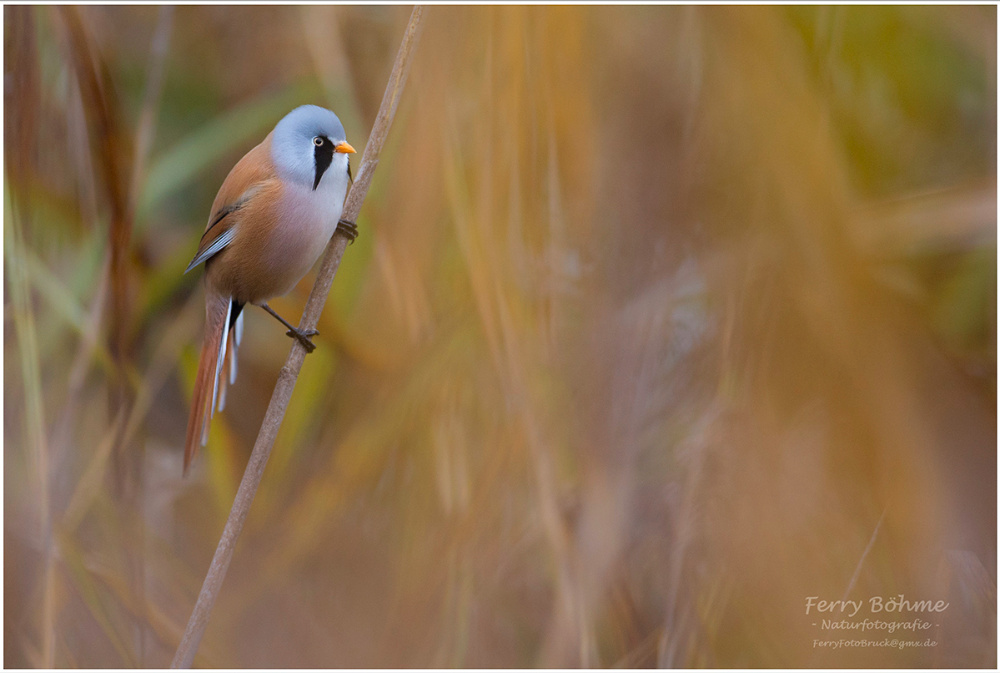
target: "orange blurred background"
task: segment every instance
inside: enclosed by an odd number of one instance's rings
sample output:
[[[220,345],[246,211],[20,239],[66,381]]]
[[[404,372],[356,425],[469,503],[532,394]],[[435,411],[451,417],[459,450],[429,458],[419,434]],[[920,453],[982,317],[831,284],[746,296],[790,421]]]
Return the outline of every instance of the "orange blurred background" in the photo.
[[[430,6],[401,104],[358,224],[362,236],[347,250],[234,559],[195,662],[205,667],[996,667],[996,7],[458,7]],[[4,442],[4,666],[11,667],[166,667],[194,603],[290,342],[269,316],[249,310],[238,379],[190,476],[181,479],[182,446],[204,315],[200,274],[185,275],[216,191],[232,165],[296,104],[317,103],[337,111],[358,151],[366,144],[410,7],[11,7],[4,7]],[[819,647],[814,641],[858,635],[821,629],[805,601],[899,596],[949,602],[926,633],[936,647]],[[312,275],[273,307],[297,323]]]

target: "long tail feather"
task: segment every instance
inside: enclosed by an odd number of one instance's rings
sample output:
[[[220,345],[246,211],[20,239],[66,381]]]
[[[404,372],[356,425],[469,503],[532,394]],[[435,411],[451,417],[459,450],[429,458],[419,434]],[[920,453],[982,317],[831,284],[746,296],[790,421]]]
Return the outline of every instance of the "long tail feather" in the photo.
[[[227,354],[218,380],[219,389],[217,410],[220,412],[224,411],[229,386],[235,383],[237,372],[237,351],[239,341],[237,337],[237,330],[242,324],[242,313],[237,319],[235,324],[229,331],[227,335],[227,346],[225,350]]]
[[[218,346],[219,350],[216,361],[216,368],[213,385],[213,394],[209,417],[213,416],[216,406],[216,401],[218,398],[220,374],[221,376],[225,368],[227,347],[229,342],[228,329],[232,307],[232,302],[227,300],[225,317],[223,323],[224,337],[219,340]]]
[[[228,326],[231,301],[229,297],[216,294],[207,286],[206,291],[206,324],[203,345],[196,379],[186,435],[184,462],[184,475],[199,449],[206,443],[209,425],[218,388],[218,381],[228,338],[223,338]]]

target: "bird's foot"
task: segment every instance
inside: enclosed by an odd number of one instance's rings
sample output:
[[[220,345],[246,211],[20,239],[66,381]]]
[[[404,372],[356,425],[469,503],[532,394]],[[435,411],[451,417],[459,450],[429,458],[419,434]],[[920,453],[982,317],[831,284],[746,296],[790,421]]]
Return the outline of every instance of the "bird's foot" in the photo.
[[[359,234],[357,226],[354,222],[344,219],[339,219],[336,230],[348,238],[352,244]]]
[[[301,330],[294,328],[286,332],[287,336],[297,339],[305,349],[307,353],[312,353],[316,347],[309,337],[320,334],[316,329],[305,330]]]

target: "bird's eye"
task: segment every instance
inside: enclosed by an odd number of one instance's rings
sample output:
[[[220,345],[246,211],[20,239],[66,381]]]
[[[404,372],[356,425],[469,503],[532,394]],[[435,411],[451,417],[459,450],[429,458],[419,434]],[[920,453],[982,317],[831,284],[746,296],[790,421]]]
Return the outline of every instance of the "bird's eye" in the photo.
[[[313,142],[316,147],[321,147],[324,143],[324,139],[321,137],[313,137]]]

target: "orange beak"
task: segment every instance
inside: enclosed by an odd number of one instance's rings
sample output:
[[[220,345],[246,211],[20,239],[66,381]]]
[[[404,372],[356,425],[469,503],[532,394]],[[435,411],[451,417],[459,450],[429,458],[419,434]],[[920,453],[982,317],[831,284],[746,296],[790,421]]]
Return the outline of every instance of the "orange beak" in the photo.
[[[356,151],[350,144],[344,141],[334,146],[334,151],[338,153],[356,153]]]

